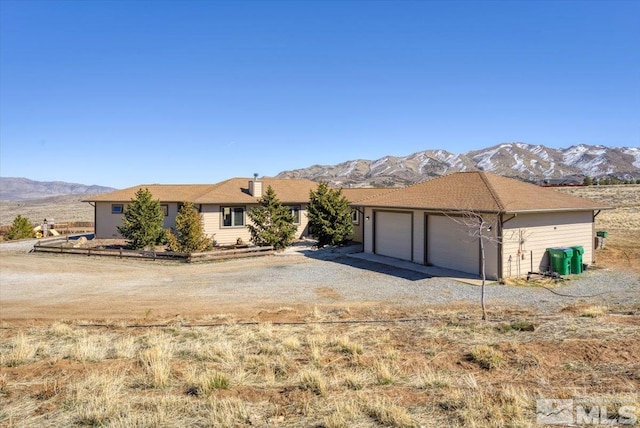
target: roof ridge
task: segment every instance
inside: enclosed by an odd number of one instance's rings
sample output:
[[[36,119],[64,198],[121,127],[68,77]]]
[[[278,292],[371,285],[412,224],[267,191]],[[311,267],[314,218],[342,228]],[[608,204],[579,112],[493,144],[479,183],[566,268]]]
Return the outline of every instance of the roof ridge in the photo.
[[[447,174],[433,177],[430,178],[428,177],[424,180],[405,186],[395,188],[393,187],[380,188],[382,193],[384,189],[388,190],[388,194],[390,194],[403,190],[409,189],[425,183],[438,180],[444,178],[448,175],[454,174],[456,173]],[[358,203],[368,201],[366,200],[372,199],[380,195],[380,193],[376,193],[358,201]]]
[[[487,173],[483,171],[477,171],[477,172],[481,178],[488,190],[490,194],[496,203],[499,209],[499,211],[504,211],[505,207],[503,203],[498,195],[496,191],[488,179]]]
[[[388,190],[388,194],[394,193],[400,190],[406,189],[410,187],[411,187],[415,186],[423,182],[418,182],[420,183],[415,183],[409,186],[400,187],[396,188],[388,188],[390,187],[382,188],[373,188],[376,189],[380,189],[380,192],[371,195],[357,201],[359,203],[364,202],[370,199],[380,196],[383,191]]]

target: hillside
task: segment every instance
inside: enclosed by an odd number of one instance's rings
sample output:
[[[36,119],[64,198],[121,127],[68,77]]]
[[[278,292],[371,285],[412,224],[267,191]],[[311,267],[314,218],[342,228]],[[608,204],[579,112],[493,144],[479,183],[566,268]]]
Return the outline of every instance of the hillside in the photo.
[[[64,195],[86,195],[103,193],[115,190],[109,187],[94,185],[88,185],[58,181],[48,182],[44,182],[32,180],[26,178],[8,177],[0,177],[0,200],[7,201],[31,200]]]
[[[32,200],[12,201],[0,200],[0,226],[9,225],[18,214],[28,218],[34,224],[40,224],[45,218],[49,219],[53,219],[58,222],[94,222],[94,208],[89,203],[81,201],[88,195],[63,195],[52,197]]]
[[[338,186],[399,186],[419,182],[428,178],[456,172],[478,169],[537,183],[549,182],[556,183],[581,183],[586,176],[594,178],[614,177],[621,180],[640,180],[640,149],[631,147],[617,148],[584,145],[572,146],[566,149],[556,149],[523,143],[505,143],[481,150],[468,152],[463,154],[454,154],[445,150],[426,150],[402,157],[388,156],[375,160],[351,160],[335,165],[315,165],[305,168],[281,172],[277,178],[305,178],[317,181],[325,181]]]

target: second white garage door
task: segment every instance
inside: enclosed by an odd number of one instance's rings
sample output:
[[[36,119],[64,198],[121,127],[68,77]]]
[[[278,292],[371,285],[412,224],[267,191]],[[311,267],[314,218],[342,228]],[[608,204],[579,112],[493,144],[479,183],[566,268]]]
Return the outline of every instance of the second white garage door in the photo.
[[[428,219],[427,240],[428,238],[427,256],[428,262],[432,265],[460,271],[477,275],[479,274],[479,244],[478,239],[469,236],[469,228],[456,222],[447,216],[429,215]]]
[[[396,212],[376,211],[374,215],[375,227],[374,250],[376,254],[412,261],[412,213],[402,213]]]

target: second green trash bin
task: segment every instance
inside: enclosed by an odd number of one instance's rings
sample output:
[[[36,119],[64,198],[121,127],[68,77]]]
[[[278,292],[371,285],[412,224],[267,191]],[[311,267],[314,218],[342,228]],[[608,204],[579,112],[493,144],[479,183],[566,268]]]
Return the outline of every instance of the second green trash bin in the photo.
[[[553,271],[561,275],[567,275],[571,273],[571,262],[573,255],[573,251],[571,248],[561,247],[554,248],[547,248],[548,253],[549,251],[550,263]]]
[[[583,271],[583,264],[582,259],[583,261],[584,248],[581,246],[574,246],[570,248],[573,250],[573,255],[571,259],[571,274],[581,274]]]

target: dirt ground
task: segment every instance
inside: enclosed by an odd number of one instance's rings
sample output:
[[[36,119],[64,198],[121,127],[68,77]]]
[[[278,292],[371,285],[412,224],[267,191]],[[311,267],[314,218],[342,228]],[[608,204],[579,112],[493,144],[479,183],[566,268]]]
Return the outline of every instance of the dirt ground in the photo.
[[[536,399],[567,398],[611,407],[613,419],[620,403],[633,406],[636,423],[640,418],[640,296],[635,285],[611,304],[612,294],[591,299],[563,299],[544,290],[515,286],[499,288],[509,298],[497,304],[490,294],[489,322],[479,320],[476,287],[434,278],[416,280],[327,258],[284,255],[211,263],[189,264],[36,253],[27,254],[28,245],[0,244],[0,426],[16,427],[99,426],[322,426],[326,427],[429,426],[536,426]],[[640,281],[640,232],[636,205],[599,214],[595,228],[609,231],[606,248],[597,252],[594,272],[622,272],[636,284]],[[525,302],[538,299],[559,299],[553,310],[540,310]],[[599,275],[598,287],[616,289],[606,275]],[[561,293],[576,285],[568,284],[552,289]],[[460,289],[475,300],[460,300]],[[428,304],[428,297],[446,303]],[[228,385],[215,386],[220,378]]]
[[[1,321],[66,319],[85,320],[117,320],[122,319],[147,321],[156,320],[170,320],[186,316],[190,318],[223,317],[232,313],[235,318],[246,319],[255,317],[257,307],[267,311],[277,309],[281,304],[275,299],[271,300],[266,292],[256,300],[245,293],[239,293],[237,285],[227,284],[211,287],[211,276],[263,268],[276,268],[290,265],[290,260],[271,257],[228,262],[187,265],[178,263],[129,260],[116,260],[107,258],[42,254],[4,254],[0,262],[1,282],[5,284],[0,290]],[[19,289],[5,286],[18,276],[22,285]],[[303,264],[306,260],[300,259],[295,264]]]
[[[75,319],[96,320],[138,320],[142,321],[211,318],[266,321],[301,319],[315,308],[366,313],[371,307],[393,306],[395,311],[404,312],[403,306],[416,306],[415,298],[409,293],[376,295],[356,289],[351,296],[336,290],[328,276],[329,270],[339,272],[338,280],[346,282],[355,281],[354,272],[363,283],[378,281],[381,287],[397,287],[396,283],[388,281],[365,269],[351,270],[337,264],[318,265],[318,261],[304,257],[271,257],[212,263],[185,265],[168,262],[152,262],[66,255],[36,254],[7,250],[9,244],[0,244],[0,322],[32,322],[36,320]],[[607,186],[563,189],[567,192],[599,200],[616,208],[599,213],[596,219],[596,229],[610,231],[606,249],[597,251],[597,267],[640,273],[640,186]],[[297,283],[279,285],[282,278],[291,278]],[[297,277],[292,270],[307,272],[305,276]],[[52,206],[49,210],[63,209]],[[398,290],[405,290],[401,283]]]
[[[472,286],[436,278],[415,281],[381,272],[346,265],[335,261],[314,259],[298,254],[283,255],[196,264],[184,264],[176,262],[146,261],[72,255],[62,255],[4,250],[0,256],[0,321],[5,325],[44,323],[54,320],[73,320],[89,322],[165,323],[221,320],[286,322],[306,320],[315,310],[335,313],[346,312],[350,318],[367,318],[374,310],[379,318],[381,312],[394,317],[411,316],[435,297],[430,290],[438,290],[443,296],[438,305],[453,306],[469,303],[469,299],[461,299],[458,291],[475,297],[478,291]],[[640,272],[640,248],[631,242],[625,245],[617,244],[614,237],[610,246],[598,252],[598,268],[608,267],[623,271]],[[510,293],[500,301],[501,306],[528,307],[521,302],[530,299],[528,287],[504,287]],[[554,297],[548,294],[542,298]]]

